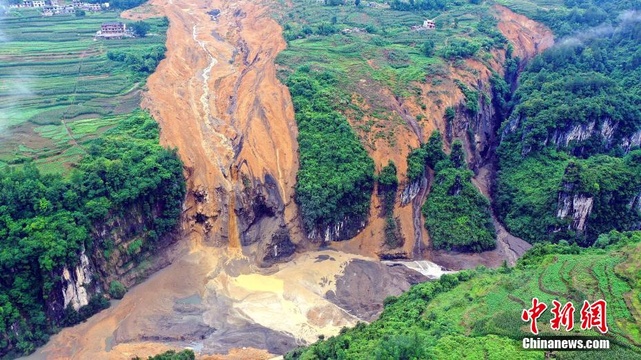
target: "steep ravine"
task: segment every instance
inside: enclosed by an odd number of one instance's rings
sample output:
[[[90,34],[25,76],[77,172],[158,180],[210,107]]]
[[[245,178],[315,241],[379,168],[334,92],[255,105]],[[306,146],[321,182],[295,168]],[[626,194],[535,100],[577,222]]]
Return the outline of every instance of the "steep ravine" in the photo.
[[[439,130],[445,135],[446,145],[456,140],[463,141],[467,154],[468,165],[476,173],[473,182],[484,196],[492,201],[492,195],[490,190],[494,175],[495,152],[499,140],[496,134],[503,119],[496,113],[492,103],[493,95],[490,84],[491,70],[503,75],[504,71],[502,66],[505,54],[501,52],[495,52],[493,61],[486,65],[473,60],[467,60],[468,68],[475,70],[478,75],[472,77],[468,71],[454,71],[454,78],[485,95],[479,98],[479,110],[477,114],[470,114],[465,105],[465,98],[458,89],[449,89],[456,95],[442,102],[456,108],[456,115],[451,123],[445,122],[443,111],[437,112],[440,116],[432,119]],[[553,45],[555,39],[550,29],[510,10],[506,7],[495,5],[492,10],[499,21],[499,29],[515,48],[513,54],[521,59],[521,68],[537,54]],[[426,254],[427,258],[441,265],[451,269],[471,268],[480,265],[496,267],[505,261],[512,265],[531,245],[509,233],[493,214],[493,222],[497,232],[497,246],[495,250],[474,254],[439,251],[431,251]]]
[[[399,192],[393,215],[399,219],[400,231],[405,244],[400,249],[386,250],[382,245],[385,223],[384,219],[377,216],[380,205],[374,195],[370,215],[370,221],[365,229],[353,239],[333,246],[346,251],[363,253],[373,256],[384,254],[414,258],[426,257],[434,261],[441,261],[442,265],[457,269],[479,265],[498,266],[506,259],[511,264],[528,247],[527,243],[511,235],[494,219],[500,241],[498,250],[481,254],[450,254],[443,252],[425,252],[429,247],[429,235],[423,226],[425,219],[420,210],[428,192],[429,182],[423,180],[406,184],[406,159],[411,148],[417,148],[436,129],[446,136],[446,148],[455,140],[461,140],[465,145],[469,165],[477,174],[477,179],[483,177],[484,186],[489,188],[492,177],[492,165],[495,147],[499,144],[496,132],[502,121],[495,113],[491,101],[486,101],[486,96],[480,96],[479,113],[471,116],[466,110],[464,95],[455,82],[459,81],[492,99],[490,80],[493,71],[504,74],[505,51],[493,51],[491,60],[483,62],[469,58],[463,67],[450,64],[443,69],[449,75],[436,86],[429,82],[412,84],[420,90],[420,95],[414,95],[400,102],[388,89],[380,88],[365,78],[357,85],[363,87],[363,93],[374,93],[378,96],[369,105],[366,99],[362,101],[366,107],[383,106],[403,119],[404,125],[394,129],[394,147],[384,139],[375,140],[375,147],[368,147],[368,152],[375,162],[378,170],[392,160],[398,168]],[[514,47],[513,56],[521,58],[521,69],[532,58],[554,44],[554,35],[549,28],[503,6],[495,5],[491,10],[498,21],[498,28]],[[448,107],[456,108],[458,114],[451,125],[445,121],[445,112]],[[361,133],[361,138],[368,138],[368,133]],[[350,118],[354,129],[358,124]],[[510,247],[518,249],[516,253],[508,249]],[[507,238],[514,243],[508,247]],[[418,123],[419,116],[424,119]],[[482,191],[487,197],[490,193]]]
[[[201,355],[231,353],[230,358],[267,358],[316,339],[318,335],[331,335],[359,320],[371,320],[380,310],[385,297],[406,291],[412,283],[427,279],[418,273],[401,266],[387,266],[370,258],[380,254],[384,220],[371,215],[369,225],[354,239],[330,245],[336,250],[317,251],[305,238],[298,222],[298,211],[293,200],[297,161],[296,128],[289,91],[276,79],[274,59],[285,46],[279,25],[269,15],[269,3],[222,0],[152,0],[149,13],[168,15],[170,22],[167,57],[148,81],[144,104],[160,123],[162,145],[176,147],[184,163],[188,189],[182,217],[183,236],[171,264],[128,292],[124,299],[80,325],[62,330],[31,358],[128,359],[135,355],[143,357],[172,348],[192,347]],[[445,107],[461,105],[465,98],[452,82],[444,84],[448,94],[435,99],[427,96],[430,85],[422,85],[423,102],[427,103],[427,122],[412,121],[421,111],[416,98],[401,104],[389,94],[387,99],[396,108],[400,107],[407,124],[397,132],[398,150],[382,144],[370,153],[379,167],[392,158],[399,167],[399,179],[405,177],[408,146],[417,147],[433,129],[447,130],[443,119]],[[401,207],[399,195],[393,215],[399,219],[405,242],[402,250],[410,257],[422,258],[429,241],[420,209],[429,187],[427,178],[417,187],[414,199]],[[506,34],[520,53],[532,55],[544,47],[531,45]],[[510,22],[512,34],[524,31],[548,39],[539,26],[519,28],[519,20],[502,20]],[[488,81],[490,71],[477,61],[467,65],[480,71],[481,84]],[[453,70],[453,77],[471,84],[480,81],[471,74]],[[148,13],[134,11],[124,14],[133,19],[144,18]],[[370,214],[377,214],[380,206],[374,195]],[[503,9],[497,13],[507,19],[515,14]],[[206,12],[218,9],[221,14],[214,19]],[[492,63],[500,71],[501,53]],[[464,259],[463,267],[472,264]],[[399,186],[400,194],[407,184]]]
[[[495,112],[491,103],[486,101],[481,96],[480,110],[477,115],[471,116],[464,111],[457,111],[457,115],[450,126],[446,127],[445,136],[450,140],[459,139],[466,145],[469,167],[475,171],[473,183],[485,197],[492,201],[491,187],[495,173],[495,153],[498,142],[497,131],[503,119],[499,118]],[[511,265],[531,247],[529,243],[509,233],[499,221],[495,213],[491,215],[497,235],[497,245],[496,249],[475,254],[440,251],[433,251],[428,255],[429,259],[450,269],[457,269],[471,268],[480,265],[492,267],[500,266],[504,261]],[[499,21],[498,28],[514,47],[514,55],[520,58],[520,70],[524,67],[530,59],[554,44],[554,36],[551,30],[545,26],[514,12],[504,6],[496,5],[493,8]],[[487,69],[483,69],[484,76],[479,80],[477,88],[486,93],[489,99],[493,98],[489,85],[489,74]],[[503,68],[494,68],[498,73],[503,74]],[[470,130],[474,137],[470,138],[469,134]]]
[[[308,245],[299,229],[296,205],[292,199],[297,165],[296,129],[289,92],[275,77],[274,58],[284,46],[280,27],[268,14],[270,3],[218,1],[152,0],[153,14],[163,13],[170,18],[166,58],[147,82],[148,89],[143,104],[161,124],[161,144],[176,148],[184,163],[188,191],[182,214],[182,239],[170,257],[172,263],[141,284],[130,289],[123,299],[82,324],[62,330],[30,358],[109,359],[129,359],[135,355],[143,357],[172,348],[193,347],[200,355],[231,354],[237,358],[267,358],[316,339],[318,335],[334,335],[344,326],[353,326],[358,320],[370,320],[381,311],[384,298],[407,290],[412,283],[427,280],[419,273],[402,266],[388,266],[366,257],[332,250],[303,252]],[[144,18],[145,13],[135,10],[123,16]],[[206,13],[213,9],[222,11],[216,20]]]

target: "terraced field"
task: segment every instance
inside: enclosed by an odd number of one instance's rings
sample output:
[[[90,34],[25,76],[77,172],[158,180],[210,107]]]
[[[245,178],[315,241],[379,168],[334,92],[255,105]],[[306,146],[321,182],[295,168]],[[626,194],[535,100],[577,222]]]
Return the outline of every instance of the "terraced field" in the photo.
[[[567,254],[547,255],[540,267],[529,267],[527,271],[517,271],[503,275],[485,275],[472,282],[466,283],[452,292],[435,298],[425,310],[425,317],[437,316],[446,322],[448,318],[464,332],[468,329],[472,329],[472,333],[487,333],[512,337],[516,334],[522,334],[526,324],[520,320],[520,314],[523,309],[529,307],[532,297],[536,296],[542,302],[551,306],[553,299],[564,303],[571,300],[578,311],[584,300],[592,301],[599,299],[607,300],[609,336],[615,343],[641,345],[641,339],[638,332],[640,322],[638,298],[633,292],[634,282],[628,280],[621,272],[620,268],[635,265],[635,252],[628,248],[625,252],[587,251],[583,255]],[[539,321],[539,328],[544,336],[556,333],[550,329],[549,324],[552,314],[548,309]],[[475,307],[459,307],[459,302],[466,298],[474,298]],[[574,333],[585,335],[596,335],[599,333],[586,333],[576,324]],[[579,320],[578,312],[574,321]],[[637,243],[636,252],[641,247]],[[637,299],[636,305],[631,299]],[[496,309],[501,309],[497,314]]]
[[[113,12],[90,14],[84,17],[66,16],[42,17],[36,12],[24,11],[2,19],[4,41],[0,42],[0,167],[22,163],[29,159],[34,159],[41,169],[47,172],[64,171],[64,166],[76,161],[83,152],[81,144],[104,129],[117,123],[121,114],[129,113],[139,106],[141,89],[145,79],[122,64],[107,58],[107,51],[125,51],[133,53],[144,53],[164,44],[167,24],[161,19],[148,20],[151,26],[150,35],[144,38],[102,41],[93,39],[102,22],[119,20],[119,13]]]

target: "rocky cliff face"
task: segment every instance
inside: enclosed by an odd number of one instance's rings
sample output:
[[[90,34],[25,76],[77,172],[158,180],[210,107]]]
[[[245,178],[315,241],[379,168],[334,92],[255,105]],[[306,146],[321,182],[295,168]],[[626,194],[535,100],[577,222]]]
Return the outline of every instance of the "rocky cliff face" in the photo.
[[[621,142],[620,143],[621,147],[626,151],[624,152],[628,152],[634,147],[640,147],[641,145],[641,130],[640,130],[630,135],[622,138]]]
[[[55,323],[59,323],[63,318],[65,313],[65,309],[70,308],[77,311],[82,307],[88,305],[92,296],[103,291],[98,281],[96,281],[96,269],[84,249],[78,254],[77,265],[73,266],[66,266],[61,269],[54,270],[54,273],[59,274],[60,280],[53,288],[46,300],[47,305],[46,310],[47,318],[52,320]]]
[[[623,132],[620,128],[620,124],[609,118],[600,118],[584,124],[571,124],[564,125],[560,124],[557,128],[550,130],[541,146],[547,146],[552,145],[558,148],[565,149],[569,149],[573,155],[578,156],[588,155],[588,151],[601,151],[606,152],[612,149],[620,148],[624,153],[628,153],[635,147],[641,146],[641,129],[630,133]],[[523,119],[519,116],[514,116],[508,123],[503,130],[502,137],[515,132],[523,126]],[[522,156],[528,155],[532,149],[524,145],[522,151]],[[526,127],[522,132],[522,141],[528,134],[532,130]]]
[[[641,193],[640,193],[633,197],[628,205],[629,208],[631,209],[635,209],[640,212],[641,212]]]
[[[400,198],[400,202],[401,206],[405,206],[415,199],[419,193],[421,189],[421,180],[420,178],[406,185],[401,193]]]
[[[588,218],[591,213],[593,207],[594,201],[593,197],[589,197],[581,194],[572,194],[564,191],[564,192],[559,193],[557,208],[557,218],[564,219],[571,219],[567,227],[568,230],[574,230],[578,233],[583,233],[586,227]]]
[[[594,199],[591,195],[581,192],[580,177],[580,168],[573,162],[566,167],[560,190],[558,194],[556,218],[566,220],[567,224],[566,230],[574,231],[580,235],[584,233],[586,228],[588,218],[592,211],[594,203]],[[560,231],[561,227],[554,230]]]
[[[595,133],[595,126],[596,122],[593,121],[587,124],[578,124],[562,129],[555,130],[551,137],[551,141],[558,147],[567,147],[572,142],[578,142],[586,140],[593,136]],[[603,130],[600,133],[605,135],[604,140],[611,141],[611,136],[614,129],[606,125],[610,121],[605,121]]]
[[[290,237],[290,233],[284,220],[285,204],[281,196],[277,182],[271,175],[266,174],[263,182],[244,178],[242,182],[244,187],[243,191],[237,192],[235,202],[236,206],[234,210],[238,219],[238,227],[240,234],[240,245],[248,249],[250,254],[255,254],[255,261],[260,265],[269,265],[287,258],[293,254],[296,248]]]
[[[633,197],[627,207],[631,210],[635,210],[638,212],[637,213],[641,214],[641,192],[640,192],[635,196]],[[634,224],[631,228],[634,230],[641,230],[641,221],[636,224]]]
[[[366,220],[354,217],[348,217],[337,223],[330,225],[311,231],[307,236],[308,240],[315,241],[320,239],[324,242],[339,241],[351,239],[364,229],[367,224]]]
[[[71,305],[75,311],[79,310],[81,306],[86,306],[89,302],[89,297],[90,287],[92,284],[92,278],[93,272],[90,268],[90,262],[83,249],[80,255],[80,263],[71,271],[66,267],[63,268],[61,277],[63,297],[64,300],[63,309]]]
[[[602,144],[602,150],[606,151],[618,147],[622,149],[624,153],[628,153],[632,148],[641,146],[641,130],[628,134],[619,131],[619,123],[615,122],[608,118],[595,120],[585,124],[577,124],[571,125],[561,128],[555,129],[545,142],[545,144],[552,143],[558,148],[566,148],[571,145],[575,145],[574,154],[578,156],[583,155],[586,149],[581,144],[588,140],[593,139]]]
[[[108,216],[109,220],[94,225],[91,235],[92,239],[90,247],[82,250],[76,257],[75,265],[67,266],[53,271],[59,274],[60,279],[55,285],[47,299],[47,316],[57,322],[63,319],[65,309],[71,308],[77,311],[82,307],[88,305],[93,296],[101,294],[107,295],[111,281],[116,280],[128,288],[147,278],[151,274],[170,264],[167,255],[158,250],[169,248],[177,239],[176,233],[170,233],[156,240],[152,246],[146,238],[150,229],[153,229],[153,220],[158,214],[160,207],[153,208],[150,214],[144,215],[142,207],[134,204],[128,209],[124,209],[124,215],[119,216],[112,214]]]
[[[501,122],[492,103],[492,93],[488,83],[479,80],[474,88],[481,94],[478,105],[479,111],[475,114],[470,113],[467,109],[464,102],[459,103],[456,108],[456,115],[453,121],[446,123],[446,141],[451,144],[454,139],[462,140],[465,145],[467,153],[467,160],[470,168],[476,171],[485,163],[489,161],[492,154],[492,147],[496,146],[497,141],[496,136],[497,130]]]

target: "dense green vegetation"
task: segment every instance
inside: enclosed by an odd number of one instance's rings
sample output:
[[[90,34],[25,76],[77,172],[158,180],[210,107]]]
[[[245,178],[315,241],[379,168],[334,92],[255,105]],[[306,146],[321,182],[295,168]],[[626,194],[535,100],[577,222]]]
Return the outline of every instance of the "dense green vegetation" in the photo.
[[[373,189],[374,165],[345,118],[335,108],[339,96],[335,88],[336,78],[329,72],[317,73],[303,67],[287,79],[287,83],[293,99],[299,133],[298,137],[300,166],[297,176],[296,199],[299,204],[305,228],[308,232],[318,230],[323,231],[326,227],[335,225],[348,219],[352,222],[365,220],[368,214],[370,198]]]
[[[407,161],[407,178],[409,182],[414,182],[418,180],[423,176],[426,169],[426,161],[427,155],[425,150],[422,145],[421,147],[414,149],[408,154]]]
[[[448,167],[442,169],[435,174],[434,183],[423,209],[425,217],[425,225],[429,232],[432,246],[436,249],[442,249],[478,252],[495,248],[496,244],[495,230],[491,218],[489,201],[482,195],[478,191],[471,181],[473,174],[470,170]]]
[[[479,252],[495,248],[496,244],[495,230],[492,221],[489,201],[485,198],[471,182],[473,172],[467,169],[464,150],[460,141],[453,142],[451,155],[447,157],[442,150],[442,141],[439,133],[435,132],[424,146],[423,152],[426,156],[422,163],[434,169],[434,180],[426,202],[423,208],[423,213],[425,217],[425,225],[429,232],[432,248],[441,249]]]
[[[116,280],[114,280],[110,282],[109,287],[109,294],[112,298],[117,299],[122,299],[127,291],[124,285],[120,282]]]
[[[58,297],[60,274],[63,267],[70,268],[78,264],[80,251],[90,252],[97,247],[108,247],[109,243],[96,243],[95,227],[106,222],[134,216],[144,219],[144,230],[130,235],[139,238],[142,250],[151,250],[163,236],[174,229],[178,220],[185,189],[181,163],[174,151],[165,149],[158,145],[159,125],[147,114],[139,111],[127,117],[117,126],[83,147],[84,155],[69,176],[41,174],[33,164],[27,163],[22,170],[14,169],[0,174],[0,315],[0,356],[9,352],[27,353],[43,342],[60,326],[77,323],[106,305],[100,298],[93,299],[88,308],[80,311],[80,317],[70,308],[61,319],[46,306],[47,302]],[[115,285],[114,292],[122,291]]]
[[[390,160],[386,166],[382,168],[380,173],[378,177],[378,192],[383,198],[382,205],[383,203],[383,214],[390,214],[393,209],[397,190],[398,186],[397,169],[393,161]]]
[[[479,92],[471,89],[461,81],[456,81],[457,85],[463,94],[465,98],[465,105],[468,111],[473,115],[478,114],[479,110]]]
[[[149,24],[144,21],[136,21],[136,22],[129,24],[129,27],[132,31],[135,36],[140,37],[145,37],[147,34],[151,27]]]
[[[0,144],[0,170],[10,166],[18,166],[33,158],[37,167],[45,173],[62,172],[83,156],[83,150],[75,144],[81,144],[114,126],[139,105],[141,89],[147,76],[164,55],[165,34],[168,24],[167,19],[161,18],[144,20],[149,26],[148,36],[142,38],[102,41],[94,41],[94,35],[103,22],[120,20],[118,12],[88,13],[85,17],[65,16],[43,17],[35,11],[13,11],[1,18],[4,41],[0,42],[0,116],[0,130],[7,135]],[[127,55],[123,62],[116,61],[121,54]]]
[[[423,283],[415,286],[399,297],[386,299],[382,317],[368,325],[360,324],[352,329],[343,329],[339,335],[293,351],[286,355],[286,359],[479,359],[547,359],[543,351],[521,351],[521,339],[529,334],[529,325],[521,320],[521,312],[529,306],[534,296],[549,306],[554,299],[564,303],[571,300],[576,305],[586,300],[606,299],[608,303],[608,336],[613,349],[604,352],[557,352],[550,355],[557,359],[633,359],[641,357],[641,345],[639,288],[641,256],[641,232],[624,233],[613,232],[605,236],[604,249],[582,249],[576,245],[560,244],[537,244],[519,262],[516,268],[500,268],[496,270],[480,269],[443,276],[440,281]],[[549,308],[538,320],[540,335],[560,335],[548,326],[552,316]],[[577,310],[575,330],[567,335],[597,335],[596,330],[581,331]]]
[[[496,187],[498,212],[510,231],[531,242],[572,238],[584,245],[593,244],[598,234],[614,229],[622,230],[637,228],[641,221],[641,213],[632,200],[641,192],[641,161],[632,137],[641,130],[641,23],[614,11],[637,7],[639,2],[566,1],[580,7],[594,7],[607,14],[601,21],[613,22],[599,31],[568,40],[533,60],[521,77],[520,86],[513,99],[514,109],[510,118],[504,123],[502,141],[498,150],[500,170]],[[593,198],[594,204],[585,231],[579,231],[569,224],[573,219],[558,219],[559,196]],[[555,22],[549,22],[552,27],[560,28]]]
[[[109,307],[110,305],[109,301],[103,295],[95,295],[90,298],[87,305],[80,307],[77,312],[73,307],[69,306],[65,308],[64,313],[58,323],[61,326],[72,326],[80,323],[97,313]],[[27,352],[33,351],[31,347],[24,349],[18,349]],[[19,343],[18,342],[18,348],[25,346],[25,342]]]
[[[149,52],[141,54],[137,52],[125,51],[109,51],[106,56],[111,60],[125,63],[135,74],[146,75],[153,73],[159,63],[164,57],[166,50],[165,45],[159,46],[149,49]]]
[[[390,3],[390,7],[395,10],[414,11],[443,11],[456,6],[460,6],[469,3],[474,4],[478,4],[482,3],[482,0],[415,0],[407,1],[395,0]]]
[[[492,221],[489,201],[478,190],[471,182],[473,172],[467,169],[463,144],[459,141],[455,141],[452,146],[452,150],[449,158],[443,151],[443,143],[441,134],[437,131],[430,136],[428,142],[410,152],[407,159],[408,171],[408,181],[413,182],[419,180],[428,167],[434,171],[434,180],[429,194],[422,210],[425,217],[425,226],[429,231],[432,248],[439,249],[480,252],[494,248],[496,235]]]
[[[398,230],[397,220],[393,216],[394,204],[395,204],[398,187],[397,167],[391,159],[386,166],[382,168],[377,180],[378,184],[377,192],[382,204],[382,209],[381,216],[386,218],[385,230],[385,244],[391,248],[396,248],[402,246],[403,243],[402,238]]]
[[[555,35],[560,38],[570,35],[614,21],[616,21],[622,11],[636,11],[641,10],[641,1],[637,0],[517,0],[496,0],[496,2],[507,6],[515,11],[547,25],[554,31]]]
[[[498,184],[497,209],[504,215],[505,222],[510,230],[526,239],[533,241],[558,240],[571,237],[583,245],[588,245],[594,242],[597,234],[614,229],[622,230],[633,228],[639,224],[641,220],[638,209],[628,205],[641,190],[641,160],[639,151],[634,151],[622,158],[605,155],[597,155],[584,160],[574,158],[563,153],[544,154],[530,157],[511,166],[503,165]],[[579,234],[567,228],[572,219],[557,219],[558,198],[560,192],[571,197],[575,195],[595,198],[592,213],[588,219],[585,233]],[[563,186],[570,187],[570,191],[562,192]]]
[[[397,10],[406,10],[404,11],[413,10],[445,10],[447,6],[452,1],[444,0],[421,0],[417,1],[405,2],[397,0],[393,0],[390,5],[392,9]]]
[[[195,360],[195,353],[191,350],[185,350],[178,352],[170,350],[160,354],[153,356],[149,356],[146,360]],[[143,360],[139,357],[135,357],[131,360]]]

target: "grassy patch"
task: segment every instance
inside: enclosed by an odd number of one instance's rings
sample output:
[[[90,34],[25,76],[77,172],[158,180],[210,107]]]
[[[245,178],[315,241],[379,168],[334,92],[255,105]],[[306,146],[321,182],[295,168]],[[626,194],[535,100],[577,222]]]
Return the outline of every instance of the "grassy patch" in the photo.
[[[2,18],[3,33],[7,40],[0,44],[0,127],[7,138],[0,142],[0,159],[21,162],[25,159],[37,159],[36,163],[46,172],[65,169],[59,165],[67,165],[78,159],[79,149],[72,149],[76,142],[81,143],[117,123],[120,115],[129,113],[139,106],[139,91],[145,78],[130,69],[127,64],[109,60],[107,52],[125,52],[135,54],[152,53],[164,44],[167,24],[163,19],[147,20],[151,25],[150,35],[144,38],[103,41],[94,41],[93,36],[103,22],[112,21],[121,21],[117,12],[91,13],[84,17],[65,16],[43,17],[36,12],[24,11]]]
[[[337,87],[342,88],[351,99],[341,111],[354,123],[363,142],[374,150],[376,140],[383,139],[395,146],[395,128],[405,122],[392,114],[397,111],[395,101],[417,97],[417,89],[432,76],[434,67],[445,69],[459,58],[455,50],[459,48],[458,43],[470,44],[476,51],[463,57],[484,58],[493,49],[502,47],[507,43],[495,27],[496,21],[488,15],[489,4],[474,5],[462,1],[444,11],[432,11],[422,12],[393,10],[381,3],[378,7],[360,6],[327,6],[315,1],[296,0],[284,7],[278,19],[284,27],[284,35],[288,43],[287,49],[279,54],[277,61],[281,67],[279,74],[283,82],[291,72],[302,65],[321,70],[329,69],[338,74],[339,83]],[[437,17],[437,31],[414,31],[410,27],[422,24],[424,19]],[[425,43],[430,43],[429,52],[425,52]],[[358,94],[359,101],[354,101],[352,94]],[[447,69],[441,75],[447,75]]]

